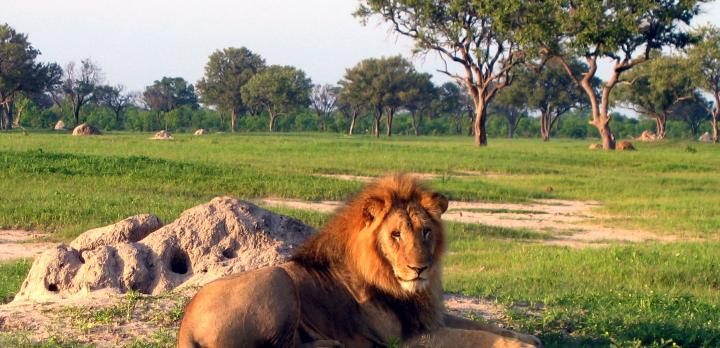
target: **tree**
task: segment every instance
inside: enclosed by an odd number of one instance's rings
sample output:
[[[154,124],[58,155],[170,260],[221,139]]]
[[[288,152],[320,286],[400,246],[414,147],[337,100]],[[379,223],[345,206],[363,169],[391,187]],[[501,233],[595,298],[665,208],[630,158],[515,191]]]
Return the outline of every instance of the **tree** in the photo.
[[[530,94],[528,100],[529,107],[540,112],[541,135],[544,141],[549,141],[551,133],[555,125],[561,116],[573,108],[579,108],[587,105],[586,99],[583,99],[583,93],[573,81],[558,60],[550,60],[545,63],[541,70],[533,80],[532,92]],[[579,74],[587,68],[585,64],[577,60],[573,59],[568,62],[568,65],[574,74]],[[597,78],[593,78],[590,82],[591,86],[596,90],[601,81]]]
[[[451,61],[463,67],[464,74],[460,75],[450,72],[447,67],[439,71],[454,78],[466,87],[473,100],[475,111],[473,128],[476,146],[487,146],[486,122],[488,106],[499,90],[512,84],[512,68],[523,60],[525,54],[520,47],[525,35],[521,32],[523,16],[540,15],[534,8],[537,3],[515,0],[479,0],[475,1],[457,0],[398,0],[394,1],[376,0],[363,0],[355,15],[366,21],[374,15],[378,15],[386,21],[391,23],[395,32],[414,39],[417,52],[436,52],[446,61]]]
[[[322,85],[314,85],[311,94],[311,104],[318,116],[320,131],[327,131],[327,120],[332,112],[335,108],[337,103],[339,88],[328,84]]]
[[[644,116],[656,120],[656,136],[660,139],[664,139],[666,134],[666,125],[672,109],[679,102],[693,98],[695,86],[690,74],[679,74],[677,70],[687,70],[682,67],[688,66],[684,58],[670,56],[662,56],[643,64],[628,72],[626,78],[634,83],[620,86],[615,90],[617,99],[626,107]]]
[[[650,59],[653,53],[665,47],[682,47],[690,41],[690,35],[682,30],[681,22],[686,25],[699,10],[698,1],[692,0],[683,1],[669,0],[648,1],[644,0],[560,0],[556,3],[548,2],[543,5],[546,18],[539,21],[531,21],[528,27],[533,28],[534,40],[546,56],[558,58],[573,81],[582,88],[588,98],[592,117],[591,123],[597,128],[602,139],[603,149],[615,149],[615,138],[610,128],[611,117],[609,110],[611,103],[611,93],[614,87],[632,81],[622,78],[623,73]],[[613,63],[610,78],[602,84],[599,94],[591,84],[597,70],[599,59],[609,58]],[[569,63],[573,57],[583,57],[587,65],[587,69],[579,75],[573,70]]]
[[[507,138],[513,138],[516,129],[521,119],[527,118],[529,109],[529,101],[532,97],[537,79],[533,72],[527,68],[520,66],[516,68],[513,84],[502,90],[498,93],[490,109],[492,113],[501,115],[507,120]]]
[[[214,105],[231,113],[231,131],[236,132],[237,115],[247,111],[242,98],[242,87],[254,76],[265,68],[265,62],[263,58],[244,47],[238,48],[230,47],[222,50],[218,50],[211,54],[205,68],[205,76],[196,84],[202,102],[208,105]]]
[[[444,113],[449,115],[453,121],[453,128],[456,134],[462,134],[463,120],[466,114],[466,102],[467,97],[465,93],[463,93],[457,83],[451,82],[447,82],[440,86],[438,92],[439,104],[439,112]]]
[[[704,121],[712,119],[711,114],[708,110],[712,110],[712,103],[707,100],[699,93],[695,93],[693,98],[679,102],[674,106],[672,107],[669,119],[681,120],[687,124],[691,131],[693,138],[697,138],[701,126]]]
[[[411,63],[400,56],[372,58],[363,60],[353,67],[347,70],[343,78],[339,83],[347,92],[366,102],[373,115],[373,135],[379,138],[380,130],[380,120],[384,114],[386,117],[386,132],[388,136],[392,135],[392,124],[395,113],[402,105],[400,97],[400,92],[406,89],[410,82],[410,77],[415,71]]]
[[[406,77],[407,83],[404,89],[399,92],[399,98],[402,105],[411,114],[411,124],[415,135],[418,136],[423,114],[427,113],[435,107],[439,107],[438,93],[437,89],[431,80],[431,75],[426,73],[418,73],[413,70]]]
[[[711,116],[711,122],[713,133],[713,142],[717,144],[719,141],[718,126],[720,119],[720,28],[713,26],[706,26],[699,28],[695,33],[700,37],[699,41],[688,50],[688,54],[694,74],[694,78],[697,82],[701,90],[712,95],[714,103],[708,104],[707,109]]]
[[[121,123],[122,115],[124,109],[131,105],[132,99],[132,95],[128,93],[124,93],[124,87],[121,85],[114,86],[104,85],[97,87],[94,93],[96,102],[100,105],[105,106],[112,110],[115,116],[115,120],[118,127]]]
[[[58,106],[62,107],[63,100],[68,103],[71,109],[75,124],[80,124],[80,114],[83,107],[92,100],[96,88],[103,80],[101,69],[93,62],[88,58],[81,61],[79,69],[77,68],[75,62],[67,63],[64,73],[62,84],[52,92],[55,100]]]
[[[19,124],[19,118],[14,120],[13,114],[15,97],[20,93],[30,94],[43,92],[58,83],[62,70],[54,63],[43,64],[35,61],[40,52],[29,43],[26,34],[19,33],[7,24],[1,24],[0,29],[0,129],[10,129],[15,124]]]
[[[180,77],[164,77],[160,80],[155,80],[152,86],[147,86],[143,94],[143,99],[146,105],[152,110],[156,110],[160,118],[176,108],[187,105],[193,108],[198,107],[196,94],[193,85],[188,83],[186,80]],[[165,127],[167,130],[167,119],[165,119]]]
[[[290,66],[286,66],[272,65],[254,76],[243,86],[241,93],[244,102],[248,107],[265,110],[269,116],[269,131],[273,132],[277,117],[283,114],[289,113],[301,107],[307,107],[310,103],[310,99],[309,95],[312,88],[311,80],[307,77],[303,71]]]
[[[349,135],[353,135],[357,119],[365,110],[366,103],[364,97],[363,92],[357,85],[352,83],[348,80],[342,80],[338,83],[340,85],[337,99],[337,103],[340,111],[350,119],[350,123],[348,133]],[[346,78],[348,76],[346,72]]]

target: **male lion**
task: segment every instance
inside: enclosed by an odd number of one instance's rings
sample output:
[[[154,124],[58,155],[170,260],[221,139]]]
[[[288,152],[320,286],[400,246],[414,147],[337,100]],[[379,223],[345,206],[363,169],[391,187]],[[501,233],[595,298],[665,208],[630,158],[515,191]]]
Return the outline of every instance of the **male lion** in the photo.
[[[534,336],[517,334],[494,326],[460,318],[443,313],[440,263],[444,248],[444,233],[440,215],[448,209],[447,198],[422,187],[410,176],[397,175],[384,178],[370,185],[352,200],[323,228],[307,240],[286,264],[252,271],[217,280],[204,286],[187,306],[178,336],[178,347],[247,347],[262,346],[293,347],[381,347],[399,343],[403,346],[498,347],[521,347],[542,346]]]

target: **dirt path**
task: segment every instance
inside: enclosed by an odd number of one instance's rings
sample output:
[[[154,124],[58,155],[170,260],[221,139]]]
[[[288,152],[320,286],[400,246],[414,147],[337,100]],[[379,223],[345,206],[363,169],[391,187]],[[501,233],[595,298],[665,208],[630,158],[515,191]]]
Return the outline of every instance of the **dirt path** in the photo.
[[[461,170],[459,171],[454,171],[446,174],[420,173],[406,173],[421,180],[427,180],[439,178],[445,176],[449,176],[458,178],[477,177],[501,177],[509,175],[507,174],[503,174],[490,172],[470,171]],[[344,174],[314,174],[317,176],[343,180],[365,182],[370,182],[378,178],[375,177]]]
[[[528,230],[541,233],[550,234],[552,238],[542,241],[543,244],[565,246],[577,248],[606,246],[613,242],[641,242],[652,241],[671,242],[677,240],[677,236],[659,235],[646,231],[603,227],[598,222],[599,216],[592,211],[602,205],[598,202],[545,199],[526,204],[451,201],[448,210],[442,217],[447,221],[451,221],[467,223],[476,223],[500,227]],[[261,200],[261,203],[271,206],[283,206],[298,209],[311,210],[326,213],[332,213],[342,206],[342,202],[334,201],[312,202],[297,200],[269,198]]]
[[[48,248],[54,245],[54,243],[44,242],[37,241],[46,235],[43,233],[34,231],[16,230],[0,230],[0,262],[22,258],[33,258]]]

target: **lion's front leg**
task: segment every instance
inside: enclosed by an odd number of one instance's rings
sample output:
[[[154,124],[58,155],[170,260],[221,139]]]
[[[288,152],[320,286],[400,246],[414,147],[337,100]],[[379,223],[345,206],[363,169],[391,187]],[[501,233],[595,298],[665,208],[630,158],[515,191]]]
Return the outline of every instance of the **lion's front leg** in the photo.
[[[445,314],[444,321],[446,327],[451,328],[469,330],[479,330],[488,332],[505,337],[513,338],[536,347],[542,347],[541,341],[535,336],[518,333],[505,329],[499,327],[495,325],[478,321],[471,320],[448,314]]]
[[[480,347],[495,348],[531,348],[536,346],[526,343],[514,338],[506,337],[485,331],[477,330],[469,330],[444,327],[430,333],[424,334],[403,342],[401,347],[439,347],[462,348]]]

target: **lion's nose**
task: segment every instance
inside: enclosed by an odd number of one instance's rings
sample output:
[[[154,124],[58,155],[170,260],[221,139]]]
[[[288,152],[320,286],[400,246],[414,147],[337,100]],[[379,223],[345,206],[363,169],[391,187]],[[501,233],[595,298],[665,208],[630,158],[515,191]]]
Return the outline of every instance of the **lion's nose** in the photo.
[[[428,268],[428,265],[418,266],[414,266],[408,265],[407,267],[413,270],[419,275],[425,270]]]

